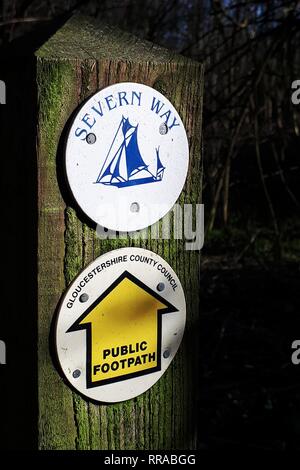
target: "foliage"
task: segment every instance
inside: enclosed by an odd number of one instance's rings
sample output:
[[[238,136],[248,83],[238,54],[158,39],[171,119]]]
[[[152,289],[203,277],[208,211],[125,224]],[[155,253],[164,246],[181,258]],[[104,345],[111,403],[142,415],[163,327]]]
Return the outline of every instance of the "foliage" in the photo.
[[[56,0],[43,1],[17,0],[13,2],[4,0],[2,4],[2,18],[0,22],[0,45],[8,43],[34,29],[37,24],[60,18],[77,11],[114,23],[145,38],[171,48],[205,63],[206,68],[204,108],[204,170],[205,174],[204,199],[206,206],[206,224],[208,233],[216,226],[226,226],[230,217],[240,212],[242,205],[249,218],[258,216],[262,206],[264,222],[272,226],[275,244],[280,252],[281,237],[279,219],[286,217],[281,206],[288,207],[296,214],[299,210],[299,170],[298,157],[294,151],[300,138],[299,108],[291,102],[292,82],[300,77],[299,43],[300,35],[300,6],[297,0],[252,1],[232,0],[144,0],[97,0],[60,2]],[[245,191],[252,196],[252,207],[248,206]],[[253,207],[259,207],[257,213]]]

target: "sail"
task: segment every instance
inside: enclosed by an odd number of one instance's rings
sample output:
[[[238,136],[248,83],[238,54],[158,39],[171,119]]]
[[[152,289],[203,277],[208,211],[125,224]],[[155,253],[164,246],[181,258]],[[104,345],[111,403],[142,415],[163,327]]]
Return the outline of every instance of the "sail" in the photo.
[[[120,131],[122,123],[124,122],[123,116],[119,125],[107,154],[99,174],[97,178],[96,183],[101,183],[106,176],[112,175],[114,167],[113,165],[116,164],[116,160],[120,150],[122,149],[124,142],[124,137]]]
[[[134,126],[131,125],[128,118],[126,118],[122,117],[122,131],[125,138],[125,136],[128,130],[134,127]]]
[[[139,170],[147,168],[147,166],[143,160],[139,150],[137,139],[137,130],[138,126],[137,125],[133,133],[129,142],[126,147],[126,159],[128,175],[129,177],[135,172]]]
[[[117,174],[119,170],[120,158],[121,158],[124,145],[124,143],[122,143],[122,144],[117,151],[113,157],[110,162],[102,172],[97,181],[98,182],[108,182]]]
[[[120,166],[122,157],[124,154],[124,150],[125,144],[123,144],[121,149],[119,153],[114,171],[112,172],[111,181],[115,178],[119,180],[119,179],[126,180],[126,177],[122,176],[120,170]]]
[[[100,178],[100,180],[104,179],[107,176],[112,176],[113,172],[114,172],[113,167],[116,162],[115,163],[116,157],[115,155],[115,157],[106,168]]]
[[[137,137],[138,125],[135,126],[130,123],[128,118],[123,116],[121,120],[105,159],[98,177],[95,183],[100,183],[119,187],[123,187],[144,184],[163,180],[164,167],[160,160],[159,153],[159,147],[156,148],[157,166],[156,176],[149,170],[149,166],[144,162],[139,149]]]

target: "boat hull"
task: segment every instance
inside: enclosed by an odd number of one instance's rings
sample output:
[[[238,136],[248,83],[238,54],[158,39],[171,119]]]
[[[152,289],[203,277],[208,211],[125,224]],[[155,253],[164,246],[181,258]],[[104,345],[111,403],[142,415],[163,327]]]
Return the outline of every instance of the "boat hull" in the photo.
[[[122,181],[116,182],[102,183],[100,180],[100,183],[111,186],[122,187],[132,186],[137,185],[146,184],[154,182],[157,182],[162,180],[163,179],[159,178],[158,179],[152,176],[151,177],[141,178],[141,179]]]

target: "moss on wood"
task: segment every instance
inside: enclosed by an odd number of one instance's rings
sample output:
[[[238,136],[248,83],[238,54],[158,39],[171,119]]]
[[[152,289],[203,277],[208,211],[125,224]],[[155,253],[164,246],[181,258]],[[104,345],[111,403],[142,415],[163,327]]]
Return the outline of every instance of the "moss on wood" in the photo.
[[[124,238],[102,240],[97,237],[94,225],[85,219],[69,197],[66,188],[58,186],[57,173],[62,172],[63,162],[59,141],[71,113],[86,97],[107,85],[122,81],[137,81],[153,87],[164,93],[176,107],[186,127],[190,145],[190,164],[187,182],[178,202],[181,206],[185,203],[197,204],[201,200],[201,128],[203,69],[201,65],[157,46],[127,34],[84,18],[74,17],[37,52],[38,67],[37,74],[39,89],[39,129],[38,152],[39,184],[39,329],[40,449],[193,449],[195,445],[195,376],[197,368],[197,345],[196,328],[199,311],[198,285],[199,279],[199,253],[184,250],[184,240],[174,240],[172,231],[170,241],[152,238],[150,229],[145,230],[146,240],[132,235]],[[158,383],[141,396],[127,402],[111,405],[97,405],[86,401],[66,385],[55,369],[50,357],[48,340],[52,319],[61,296],[65,289],[85,266],[102,253],[125,246],[139,246],[157,252],[175,269],[185,289],[187,304],[187,328],[183,343],[171,366]]]

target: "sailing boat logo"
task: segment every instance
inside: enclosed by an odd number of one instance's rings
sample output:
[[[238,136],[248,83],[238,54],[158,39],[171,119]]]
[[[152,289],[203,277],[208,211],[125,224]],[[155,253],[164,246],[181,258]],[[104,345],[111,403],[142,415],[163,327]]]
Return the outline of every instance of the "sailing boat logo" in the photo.
[[[119,188],[156,182],[162,181],[165,168],[160,160],[159,147],[155,149],[156,151],[156,170],[155,174],[149,170],[149,166],[144,161],[141,155],[138,144],[138,124],[135,126],[130,123],[127,117],[122,116],[121,120],[108,152],[101,170],[95,183],[100,183],[109,186],[115,186]]]

